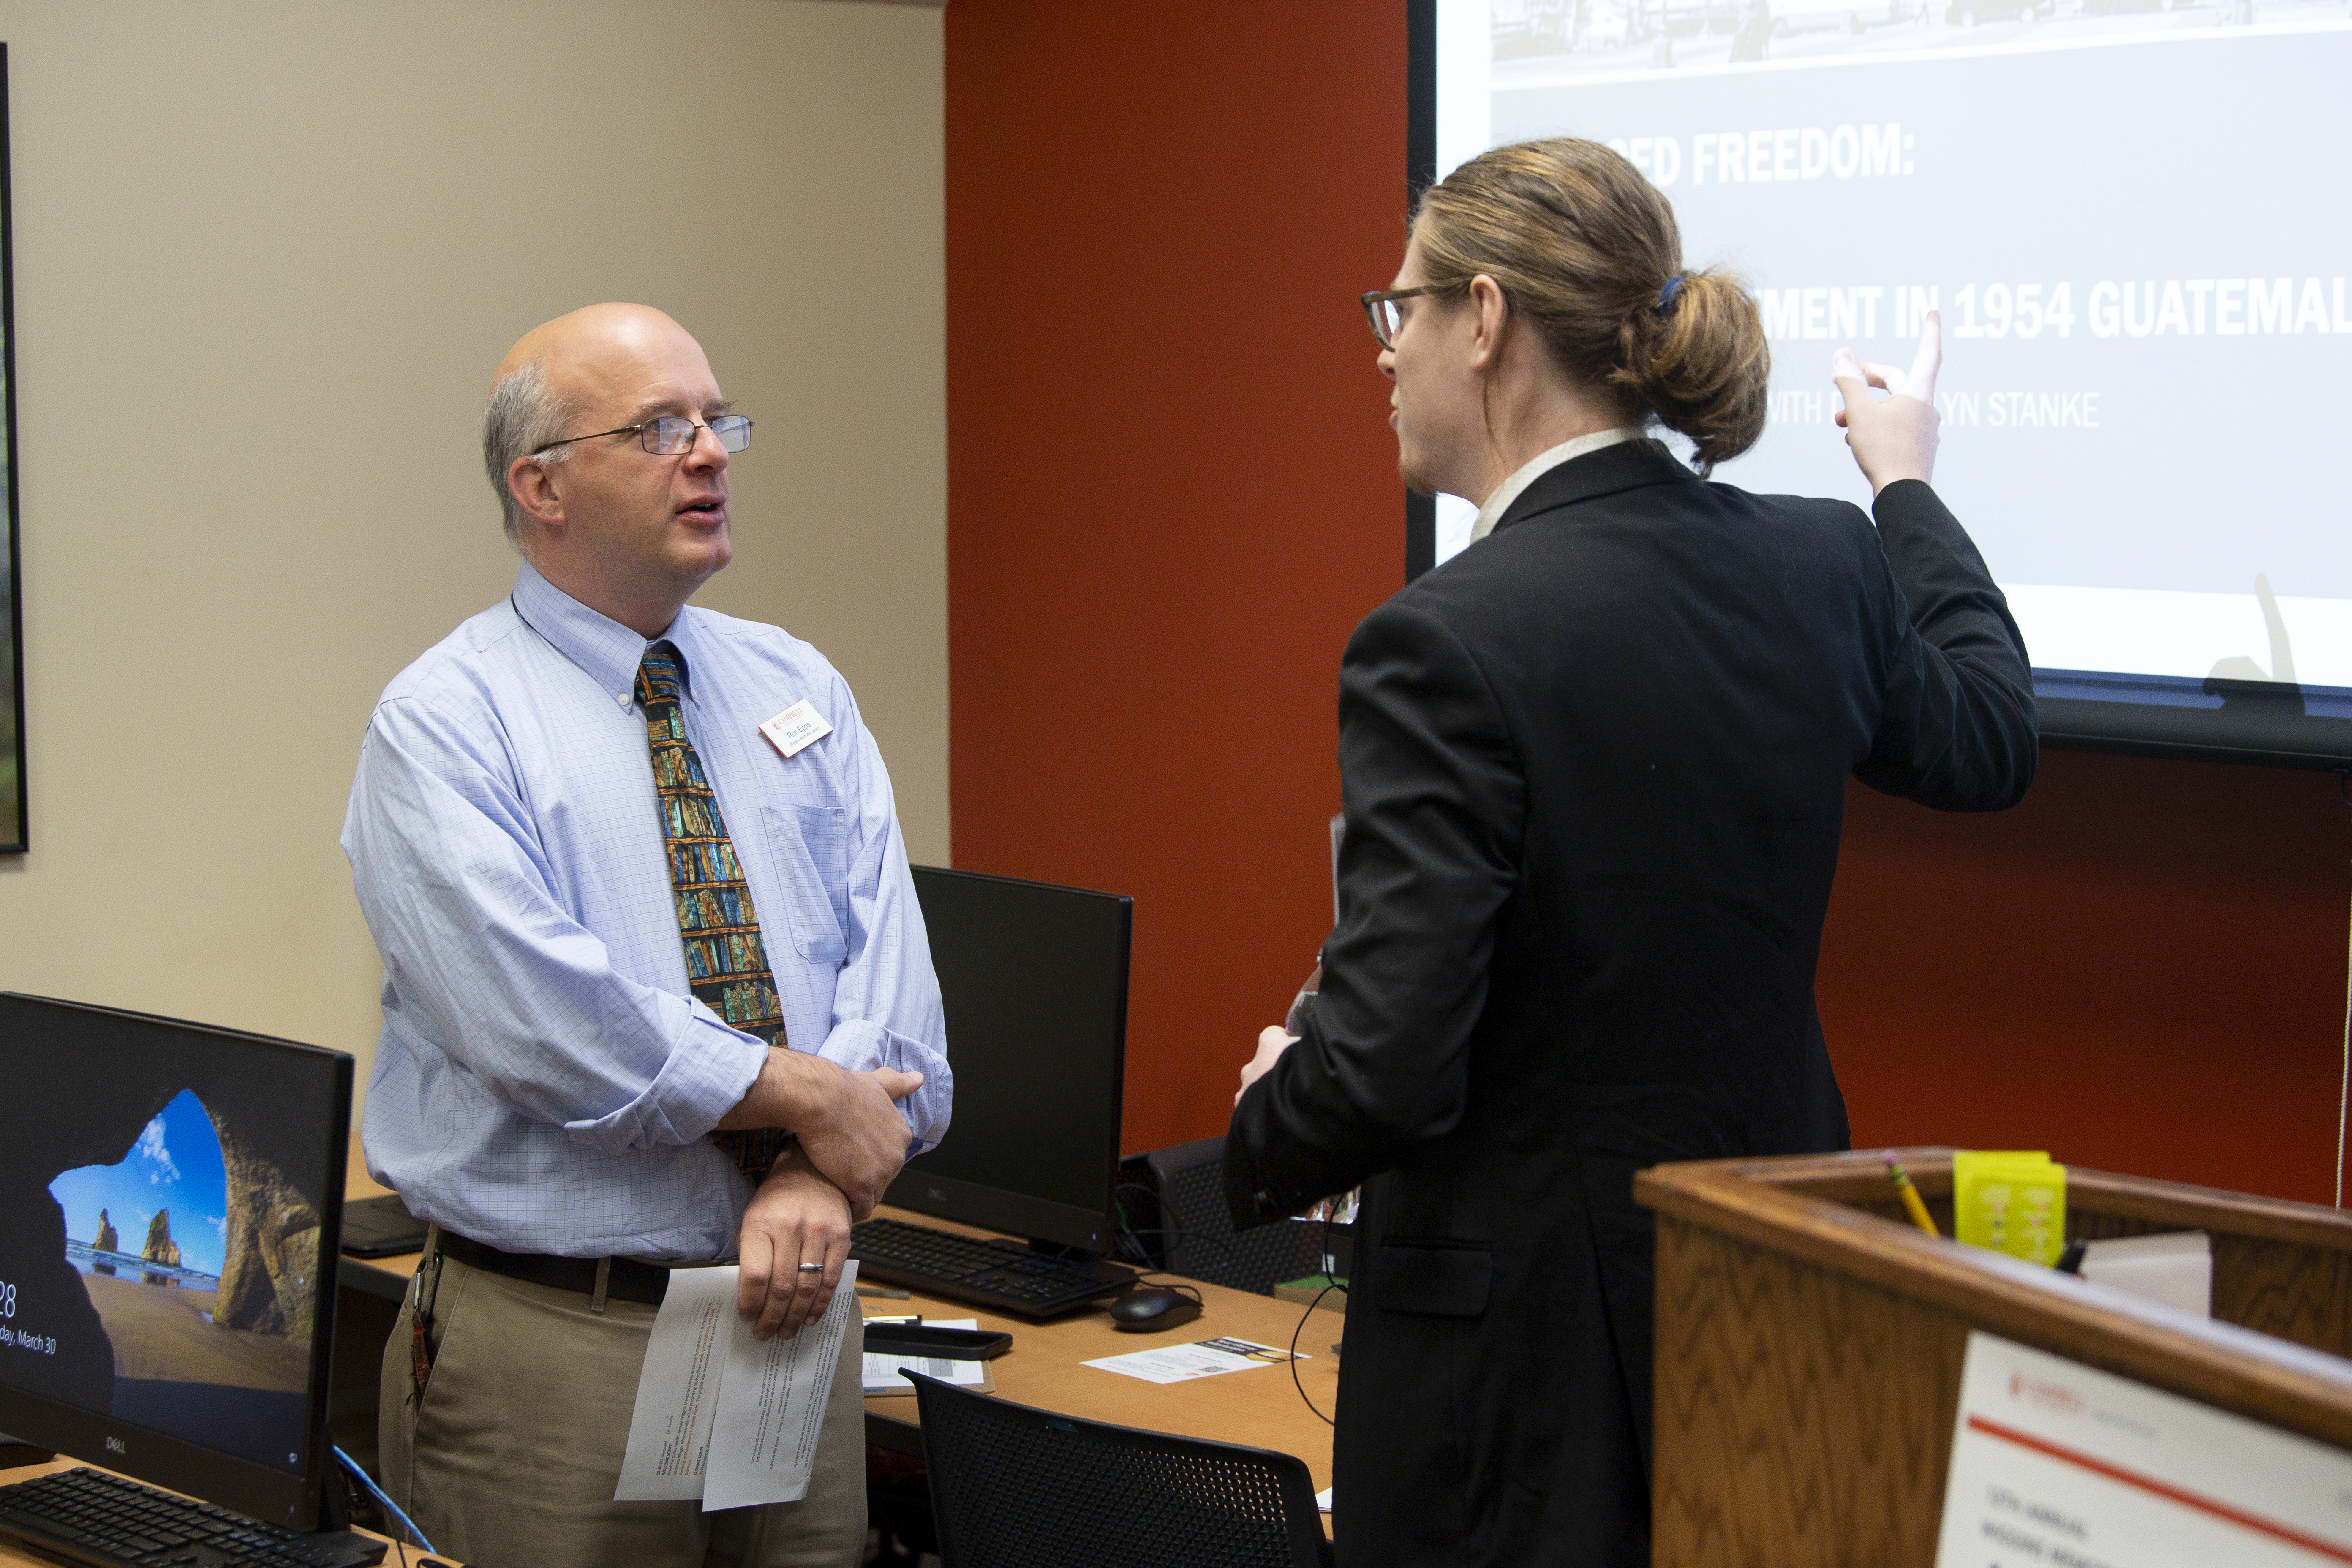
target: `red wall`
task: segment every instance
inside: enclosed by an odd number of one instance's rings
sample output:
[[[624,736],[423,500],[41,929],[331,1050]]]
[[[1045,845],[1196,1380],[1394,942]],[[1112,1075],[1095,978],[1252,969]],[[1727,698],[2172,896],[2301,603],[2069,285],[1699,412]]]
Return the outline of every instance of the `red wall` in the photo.
[[[2317,1202],[2332,1202],[2346,1016],[2348,815],[2331,774],[2050,751],[2024,804],[1998,816],[1945,816],[1854,786],[1817,992],[1858,1142],[1941,1142],[1978,1147],[2044,1147],[2074,1163]]]
[[[1329,923],[1325,821],[1336,808],[1334,673],[1349,628],[1402,581],[1402,511],[1382,382],[1353,297],[1389,279],[1402,249],[1404,8],[1354,0],[1207,0],[1179,9],[1077,0],[953,0],[946,25],[951,794],[958,866],[1124,891],[1137,898],[1125,1142],[1134,1151],[1219,1132],[1256,1029],[1280,1016]],[[2332,1191],[2352,834],[2329,776],[2053,752],[2027,805],[2000,818],[1946,817],[1856,789],[1821,980],[1822,1006],[1860,1141],[2044,1147],[2074,1162],[2324,1201]]]

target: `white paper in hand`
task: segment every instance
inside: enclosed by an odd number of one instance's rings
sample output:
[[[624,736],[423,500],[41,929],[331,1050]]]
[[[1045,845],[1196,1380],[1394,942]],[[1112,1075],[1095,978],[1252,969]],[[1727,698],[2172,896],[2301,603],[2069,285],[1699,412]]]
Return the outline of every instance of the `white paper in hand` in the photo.
[[[701,1494],[704,1510],[798,1500],[807,1492],[835,1371],[849,1321],[860,1313],[855,1289],[856,1261],[845,1262],[839,1285],[824,1319],[803,1326],[792,1340],[753,1341],[748,1324],[732,1316],[721,1394],[709,1441],[708,1468]]]
[[[615,1500],[676,1500],[702,1498],[707,1452],[719,1400],[730,1331],[742,1328],[734,1310],[740,1269],[730,1267],[674,1269],[651,1332],[641,1373]]]

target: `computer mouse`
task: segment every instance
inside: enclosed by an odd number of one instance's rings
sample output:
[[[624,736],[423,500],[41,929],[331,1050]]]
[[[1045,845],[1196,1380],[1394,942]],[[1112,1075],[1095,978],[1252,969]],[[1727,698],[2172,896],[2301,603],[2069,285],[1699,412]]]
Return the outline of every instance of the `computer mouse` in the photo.
[[[1202,1306],[1198,1300],[1174,1289],[1158,1287],[1136,1287],[1115,1298],[1107,1308],[1117,1330],[1132,1332],[1160,1331],[1192,1321],[1201,1315]]]

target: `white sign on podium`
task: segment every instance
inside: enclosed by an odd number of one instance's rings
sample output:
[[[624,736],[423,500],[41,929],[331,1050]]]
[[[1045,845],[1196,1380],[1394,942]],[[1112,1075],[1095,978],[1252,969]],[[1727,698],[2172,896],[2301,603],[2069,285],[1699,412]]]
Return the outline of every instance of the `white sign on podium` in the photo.
[[[2352,1564],[2352,1454],[1979,1331],[1971,1334],[1966,1358],[1937,1561],[1941,1568],[2307,1568],[2325,1563]]]

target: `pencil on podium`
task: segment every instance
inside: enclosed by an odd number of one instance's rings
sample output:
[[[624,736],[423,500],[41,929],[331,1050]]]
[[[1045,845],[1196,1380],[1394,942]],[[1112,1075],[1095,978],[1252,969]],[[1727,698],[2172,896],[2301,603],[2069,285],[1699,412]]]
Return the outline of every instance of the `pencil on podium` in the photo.
[[[1939,1233],[1919,1193],[1894,1152],[1890,1151],[1885,1153],[1884,1159],[1891,1177],[1900,1194],[1912,1222],[1922,1231],[1931,1237],[1938,1237]]]

